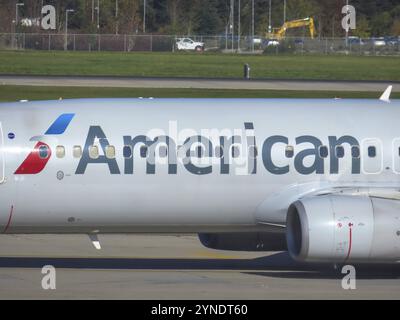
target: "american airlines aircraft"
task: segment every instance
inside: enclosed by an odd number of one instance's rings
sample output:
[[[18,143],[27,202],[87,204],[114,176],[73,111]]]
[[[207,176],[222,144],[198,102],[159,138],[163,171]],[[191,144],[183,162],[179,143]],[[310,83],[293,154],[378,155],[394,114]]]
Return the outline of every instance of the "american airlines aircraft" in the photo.
[[[288,250],[295,260],[310,262],[398,262],[400,258],[400,134],[398,122],[400,115],[400,101],[390,101],[390,86],[379,100],[299,99],[93,99],[6,103],[0,104],[0,190],[0,231],[7,234],[22,233],[87,233],[97,249],[101,248],[97,235],[103,233],[156,232],[196,232],[204,246],[216,249],[239,250]]]

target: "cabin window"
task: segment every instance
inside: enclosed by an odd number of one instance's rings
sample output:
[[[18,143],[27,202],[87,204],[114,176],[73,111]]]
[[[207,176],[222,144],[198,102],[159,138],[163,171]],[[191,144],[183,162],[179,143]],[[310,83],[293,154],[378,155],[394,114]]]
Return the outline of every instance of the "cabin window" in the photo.
[[[65,147],[60,145],[59,144],[56,148],[56,157],[59,158],[63,158],[65,155]]]
[[[328,147],[326,146],[320,146],[319,149],[319,154],[321,158],[326,158],[328,155]]]
[[[43,145],[39,147],[39,157],[43,159],[44,159],[48,158],[49,154],[49,150],[47,146]]]
[[[224,157],[223,156],[223,148],[219,146],[218,145],[215,149],[215,157],[220,158]]]
[[[359,146],[352,146],[351,151],[353,159],[354,158],[359,158],[360,156],[360,150]]]
[[[108,159],[114,159],[116,154],[115,149],[115,147],[110,145],[106,146],[105,150],[105,154]]]
[[[255,159],[258,155],[258,150],[256,146],[250,146],[248,150],[249,150],[249,158]]]
[[[97,159],[99,156],[99,150],[98,146],[89,146],[89,157],[93,159]]]
[[[146,146],[141,146],[140,149],[140,155],[142,158],[146,158],[147,156],[148,151],[148,147]]]
[[[336,157],[339,158],[343,158],[344,156],[344,147],[342,146],[336,146]]]
[[[236,146],[232,146],[231,152],[232,154],[232,158],[238,158],[240,154],[239,148]]]
[[[167,157],[168,153],[168,150],[166,146],[160,146],[159,149],[159,155],[162,159],[163,158]]]
[[[73,157],[76,158],[80,158],[82,155],[82,150],[81,146],[74,146],[73,149]]]
[[[199,145],[199,146],[196,147],[196,157],[198,158],[202,158],[203,156],[203,147]]]
[[[131,158],[132,156],[132,150],[131,146],[129,146],[125,145],[123,148],[123,157],[126,158]]]
[[[286,145],[285,152],[285,156],[288,158],[292,158],[294,155],[294,147],[289,145],[287,147]]]
[[[372,158],[376,157],[376,147],[374,146],[369,146],[368,149],[368,156]]]

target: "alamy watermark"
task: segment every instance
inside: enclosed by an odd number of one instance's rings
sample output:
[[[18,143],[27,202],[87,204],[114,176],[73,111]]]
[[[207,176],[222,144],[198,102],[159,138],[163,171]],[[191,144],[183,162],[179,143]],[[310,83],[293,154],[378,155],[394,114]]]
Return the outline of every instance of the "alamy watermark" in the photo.
[[[40,27],[45,30],[55,30],[56,28],[56,10],[54,6],[50,5],[46,5],[42,7],[41,12],[41,17],[39,18],[27,18],[21,19],[20,23],[21,23],[22,26],[30,27],[35,26]]]
[[[55,290],[56,288],[56,270],[54,266],[50,265],[46,265],[42,267],[41,273],[44,275],[42,279],[41,284],[43,290]]]
[[[346,5],[342,7],[342,14],[346,14],[345,15],[342,19],[341,25],[342,23],[342,27],[347,33],[351,28],[351,30],[355,30],[356,28],[356,10],[354,6],[350,5]]]
[[[346,275],[342,278],[341,285],[344,290],[355,290],[356,288],[356,270],[354,266],[350,265],[346,265],[342,267],[341,273]]]

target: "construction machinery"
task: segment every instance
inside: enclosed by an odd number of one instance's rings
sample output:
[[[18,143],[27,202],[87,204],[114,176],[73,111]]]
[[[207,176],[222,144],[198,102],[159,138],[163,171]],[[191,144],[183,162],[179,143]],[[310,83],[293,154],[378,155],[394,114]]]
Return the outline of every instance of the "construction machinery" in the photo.
[[[266,36],[267,38],[280,40],[284,38],[288,29],[304,27],[308,27],[309,29],[310,35],[313,40],[317,32],[316,31],[313,17],[307,17],[307,18],[290,21],[285,22],[280,28],[275,31],[271,33],[267,33]]]

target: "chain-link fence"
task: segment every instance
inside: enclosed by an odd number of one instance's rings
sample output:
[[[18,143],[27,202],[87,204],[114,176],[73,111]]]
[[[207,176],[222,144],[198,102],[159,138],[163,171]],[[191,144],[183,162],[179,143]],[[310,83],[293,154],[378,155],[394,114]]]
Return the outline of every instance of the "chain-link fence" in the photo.
[[[18,33],[14,34],[0,34],[0,50],[22,49],[37,50],[59,50],[82,51],[111,51],[132,52],[141,51],[166,52],[200,50],[230,53],[250,53],[283,54],[344,54],[367,55],[400,55],[400,38],[393,37],[389,38],[381,38],[361,39],[353,37],[348,39],[340,38],[318,38],[314,39],[302,37],[286,38],[282,40],[266,39],[259,37],[251,37],[247,36],[241,37],[228,35],[216,36],[190,36],[186,37],[171,35],[120,35],[98,34],[41,34]]]

